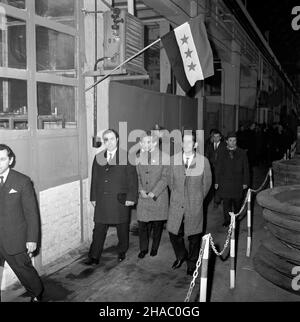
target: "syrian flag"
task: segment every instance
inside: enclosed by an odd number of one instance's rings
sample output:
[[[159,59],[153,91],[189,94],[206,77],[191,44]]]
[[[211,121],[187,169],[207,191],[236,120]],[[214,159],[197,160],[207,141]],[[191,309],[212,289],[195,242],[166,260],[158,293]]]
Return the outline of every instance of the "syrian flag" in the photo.
[[[204,23],[199,16],[179,26],[161,38],[161,40],[165,49],[178,83],[185,92],[189,92],[198,80],[203,80],[206,78],[214,75],[213,59],[213,55]]]

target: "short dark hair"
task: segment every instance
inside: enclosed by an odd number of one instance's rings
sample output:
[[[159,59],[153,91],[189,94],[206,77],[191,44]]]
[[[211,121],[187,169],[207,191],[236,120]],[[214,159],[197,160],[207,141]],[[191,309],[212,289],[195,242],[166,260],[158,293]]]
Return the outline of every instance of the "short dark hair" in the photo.
[[[0,144],[0,151],[5,151],[6,149],[9,158],[10,160],[13,159],[13,162],[10,166],[10,168],[13,168],[14,167],[16,162],[16,158],[15,154],[12,149],[8,146],[4,144]]]
[[[104,132],[102,136],[104,140],[104,136],[110,133],[113,133],[118,141],[119,139],[119,134],[116,130],[112,129],[108,129],[105,131]]]
[[[183,132],[182,139],[187,135],[192,136],[194,144],[197,142],[197,135],[195,130],[184,130]]]
[[[219,130],[215,130],[213,135],[220,135],[222,138],[222,135],[220,131]]]

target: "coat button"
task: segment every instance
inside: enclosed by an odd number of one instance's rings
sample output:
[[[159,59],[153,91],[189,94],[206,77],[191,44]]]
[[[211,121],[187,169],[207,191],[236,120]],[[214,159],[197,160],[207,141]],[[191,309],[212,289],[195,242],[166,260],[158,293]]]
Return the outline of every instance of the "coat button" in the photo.
[[[105,183],[108,183],[108,180],[105,180]]]

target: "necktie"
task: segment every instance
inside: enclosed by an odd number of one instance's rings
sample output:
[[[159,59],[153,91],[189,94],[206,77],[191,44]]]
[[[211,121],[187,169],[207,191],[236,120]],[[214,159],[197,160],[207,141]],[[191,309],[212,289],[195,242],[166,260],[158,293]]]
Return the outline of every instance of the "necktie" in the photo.
[[[185,167],[187,170],[189,166],[189,158],[186,158]]]
[[[152,161],[151,163],[152,160],[151,159],[151,152],[148,152],[148,165],[151,165]]]
[[[3,187],[4,183],[4,177],[2,176],[0,176],[0,188]]]
[[[112,158],[112,153],[109,153],[108,162],[109,164],[111,162],[113,157]]]
[[[216,152],[217,148],[217,143],[215,143],[214,145],[214,149]]]

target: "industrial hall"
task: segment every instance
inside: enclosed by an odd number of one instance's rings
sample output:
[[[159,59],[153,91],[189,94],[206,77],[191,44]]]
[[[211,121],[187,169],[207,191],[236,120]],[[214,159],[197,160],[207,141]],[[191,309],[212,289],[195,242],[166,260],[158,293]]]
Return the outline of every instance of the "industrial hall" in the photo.
[[[298,302],[300,298],[300,3],[295,0],[280,1],[214,0],[0,0],[0,302],[74,302],[119,303],[192,303],[207,302]],[[115,314],[107,308],[102,313],[107,316]],[[134,314],[128,309],[128,319]]]

